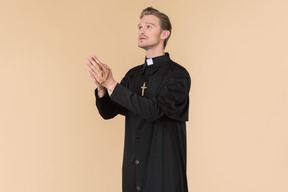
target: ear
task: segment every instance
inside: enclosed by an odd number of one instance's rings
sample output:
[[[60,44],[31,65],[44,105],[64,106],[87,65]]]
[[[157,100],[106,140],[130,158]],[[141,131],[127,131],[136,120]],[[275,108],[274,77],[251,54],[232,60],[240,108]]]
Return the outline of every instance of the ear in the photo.
[[[170,33],[168,30],[163,30],[161,34],[161,39],[164,40],[169,37]]]

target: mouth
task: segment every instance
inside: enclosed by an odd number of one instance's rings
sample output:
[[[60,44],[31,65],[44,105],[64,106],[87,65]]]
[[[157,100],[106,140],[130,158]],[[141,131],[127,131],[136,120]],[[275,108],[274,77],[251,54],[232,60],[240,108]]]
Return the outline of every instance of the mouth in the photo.
[[[139,40],[143,40],[148,39],[146,37],[142,36],[141,37],[140,35]]]

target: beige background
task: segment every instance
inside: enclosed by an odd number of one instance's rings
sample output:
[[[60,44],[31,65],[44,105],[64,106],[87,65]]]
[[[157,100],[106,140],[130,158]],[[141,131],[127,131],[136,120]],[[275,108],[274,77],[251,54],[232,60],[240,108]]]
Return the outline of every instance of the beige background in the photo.
[[[105,121],[100,118],[94,104],[94,86],[87,71],[86,62],[87,56],[95,53],[103,62],[109,64],[113,70],[116,79],[120,80],[131,67],[143,63],[144,51],[137,48],[137,26],[141,10],[151,5],[170,16],[173,26],[173,33],[167,48],[172,58],[187,68],[192,78],[190,113],[190,120],[187,127],[188,139],[188,177],[190,192],[288,192],[288,186],[288,53],[287,0],[191,0],[187,1],[141,0],[107,1],[91,0],[71,1],[1,0],[0,11],[0,145],[0,192],[114,192],[121,191],[121,171],[123,144],[124,118],[119,116],[113,120]]]

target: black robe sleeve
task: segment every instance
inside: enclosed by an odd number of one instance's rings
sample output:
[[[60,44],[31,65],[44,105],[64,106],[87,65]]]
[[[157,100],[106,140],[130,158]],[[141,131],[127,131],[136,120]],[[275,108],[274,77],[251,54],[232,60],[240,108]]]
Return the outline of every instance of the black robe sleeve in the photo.
[[[174,72],[167,77],[166,80],[163,80],[160,86],[159,91],[157,95],[151,99],[140,96],[134,93],[124,86],[118,83],[110,97],[113,101],[117,103],[143,118],[149,121],[154,121],[159,119],[165,115],[169,118],[175,120],[184,121],[188,121],[189,92],[191,82],[189,74],[185,69],[181,69]]]
[[[98,95],[98,89],[95,89],[96,105],[101,116],[105,119],[109,119],[113,118],[117,115],[119,114],[126,115],[127,113],[127,109],[111,100],[109,95],[106,91],[106,93],[101,99]],[[123,86],[127,85],[126,84],[125,78],[121,81],[121,85]]]

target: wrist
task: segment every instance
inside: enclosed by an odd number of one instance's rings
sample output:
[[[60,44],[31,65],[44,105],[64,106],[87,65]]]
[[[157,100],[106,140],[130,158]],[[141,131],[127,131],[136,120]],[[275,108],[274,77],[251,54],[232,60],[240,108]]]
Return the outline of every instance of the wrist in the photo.
[[[112,92],[113,92],[115,87],[116,87],[117,83],[115,80],[110,84],[109,85],[108,87],[107,85],[107,89]]]
[[[98,97],[101,98],[105,95],[107,90],[105,89],[107,88],[101,87],[96,88],[98,89]]]
[[[106,88],[102,86],[98,86],[97,90],[98,88],[98,91],[105,91],[106,89]]]

